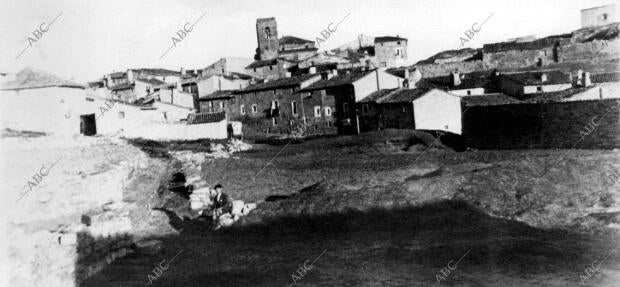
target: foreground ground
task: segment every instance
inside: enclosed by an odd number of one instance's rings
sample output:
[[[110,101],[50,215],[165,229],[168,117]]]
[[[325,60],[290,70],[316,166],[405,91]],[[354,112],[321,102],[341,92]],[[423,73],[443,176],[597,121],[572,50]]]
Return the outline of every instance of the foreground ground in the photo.
[[[617,182],[608,179],[619,168],[620,156],[616,151],[559,150],[555,151],[493,151],[457,153],[416,143],[433,141],[399,131],[358,136],[317,139],[298,144],[255,145],[253,150],[236,154],[232,158],[210,159],[200,165],[199,172],[208,184],[222,183],[233,197],[251,202],[260,202],[258,209],[232,229],[216,233],[209,232],[209,222],[197,220],[189,221],[178,217],[184,207],[183,202],[165,195],[154,203],[168,210],[166,227],[175,229],[180,234],[157,237],[164,242],[164,252],[156,255],[134,254],[119,260],[87,282],[86,286],[143,286],[150,283],[148,277],[162,260],[172,260],[168,268],[150,284],[158,286],[264,286],[292,284],[295,270],[319,257],[311,270],[295,283],[301,286],[379,286],[427,286],[437,284],[449,286],[577,286],[612,286],[620,280],[620,247],[616,235],[618,199]],[[450,275],[438,273],[452,261]],[[455,269],[453,263],[463,258]]]

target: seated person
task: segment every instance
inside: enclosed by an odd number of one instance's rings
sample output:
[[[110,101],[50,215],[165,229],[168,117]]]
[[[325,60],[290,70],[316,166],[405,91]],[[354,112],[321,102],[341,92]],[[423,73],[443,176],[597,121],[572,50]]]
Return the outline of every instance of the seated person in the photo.
[[[213,213],[214,227],[214,231],[222,227],[220,223],[220,216],[230,217],[232,216],[231,211],[232,213],[232,201],[228,195],[222,192],[222,184],[217,184],[214,188],[215,192],[215,196],[213,199],[213,207],[214,211]]]

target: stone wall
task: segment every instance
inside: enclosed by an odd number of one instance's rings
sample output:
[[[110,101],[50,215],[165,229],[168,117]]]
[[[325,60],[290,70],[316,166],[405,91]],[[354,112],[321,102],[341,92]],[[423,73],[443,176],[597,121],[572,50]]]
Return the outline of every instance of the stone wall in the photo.
[[[479,149],[507,149],[530,148],[583,148],[587,149],[606,148],[615,148],[620,147],[620,100],[614,99],[599,100],[553,103],[521,104],[490,106],[469,107],[463,116],[463,136],[466,142],[467,146]]]
[[[475,71],[486,70],[489,68],[483,61],[472,61],[468,62],[462,62],[442,63],[438,63],[415,65],[415,66],[420,72],[424,78],[432,77],[441,76],[447,75],[457,70],[461,73],[466,73]]]

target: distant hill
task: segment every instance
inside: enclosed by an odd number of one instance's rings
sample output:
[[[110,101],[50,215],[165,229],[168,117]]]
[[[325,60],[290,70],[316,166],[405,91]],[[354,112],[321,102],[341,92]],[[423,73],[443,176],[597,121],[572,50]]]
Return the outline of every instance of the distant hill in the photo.
[[[31,88],[54,87],[69,87],[84,88],[84,86],[74,82],[67,80],[61,78],[46,72],[29,67],[26,67],[15,75],[13,79],[4,83],[0,87],[0,89],[5,90],[27,89]]]

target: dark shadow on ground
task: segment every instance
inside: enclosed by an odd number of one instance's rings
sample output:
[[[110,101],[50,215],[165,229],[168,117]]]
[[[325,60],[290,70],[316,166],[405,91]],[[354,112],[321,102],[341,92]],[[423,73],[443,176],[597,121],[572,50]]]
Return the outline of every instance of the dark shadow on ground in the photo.
[[[156,264],[182,250],[181,254],[153,286],[286,286],[292,283],[292,274],[305,262],[309,263],[325,252],[315,263],[313,268],[298,284],[352,286],[366,284],[400,286],[430,286],[436,283],[436,273],[447,264],[466,255],[458,265],[458,270],[443,284],[476,286],[494,278],[503,278],[507,285],[540,285],[539,281],[556,276],[560,279],[557,286],[579,285],[579,272],[594,260],[602,258],[616,244],[609,239],[590,237],[557,230],[539,230],[514,221],[492,218],[462,202],[454,201],[444,201],[417,207],[360,211],[354,210],[324,215],[295,215],[264,219],[260,223],[246,224],[242,220],[238,226],[214,232],[210,231],[210,220],[183,220],[173,212],[166,212],[172,226],[180,232],[180,236],[162,238],[166,252],[157,256],[127,256],[90,280],[91,286],[128,286],[127,278],[136,276],[125,271],[126,266],[141,265],[142,286],[148,282],[146,278]],[[609,265],[618,260],[618,256],[611,256]],[[489,283],[492,287],[501,282]]]

